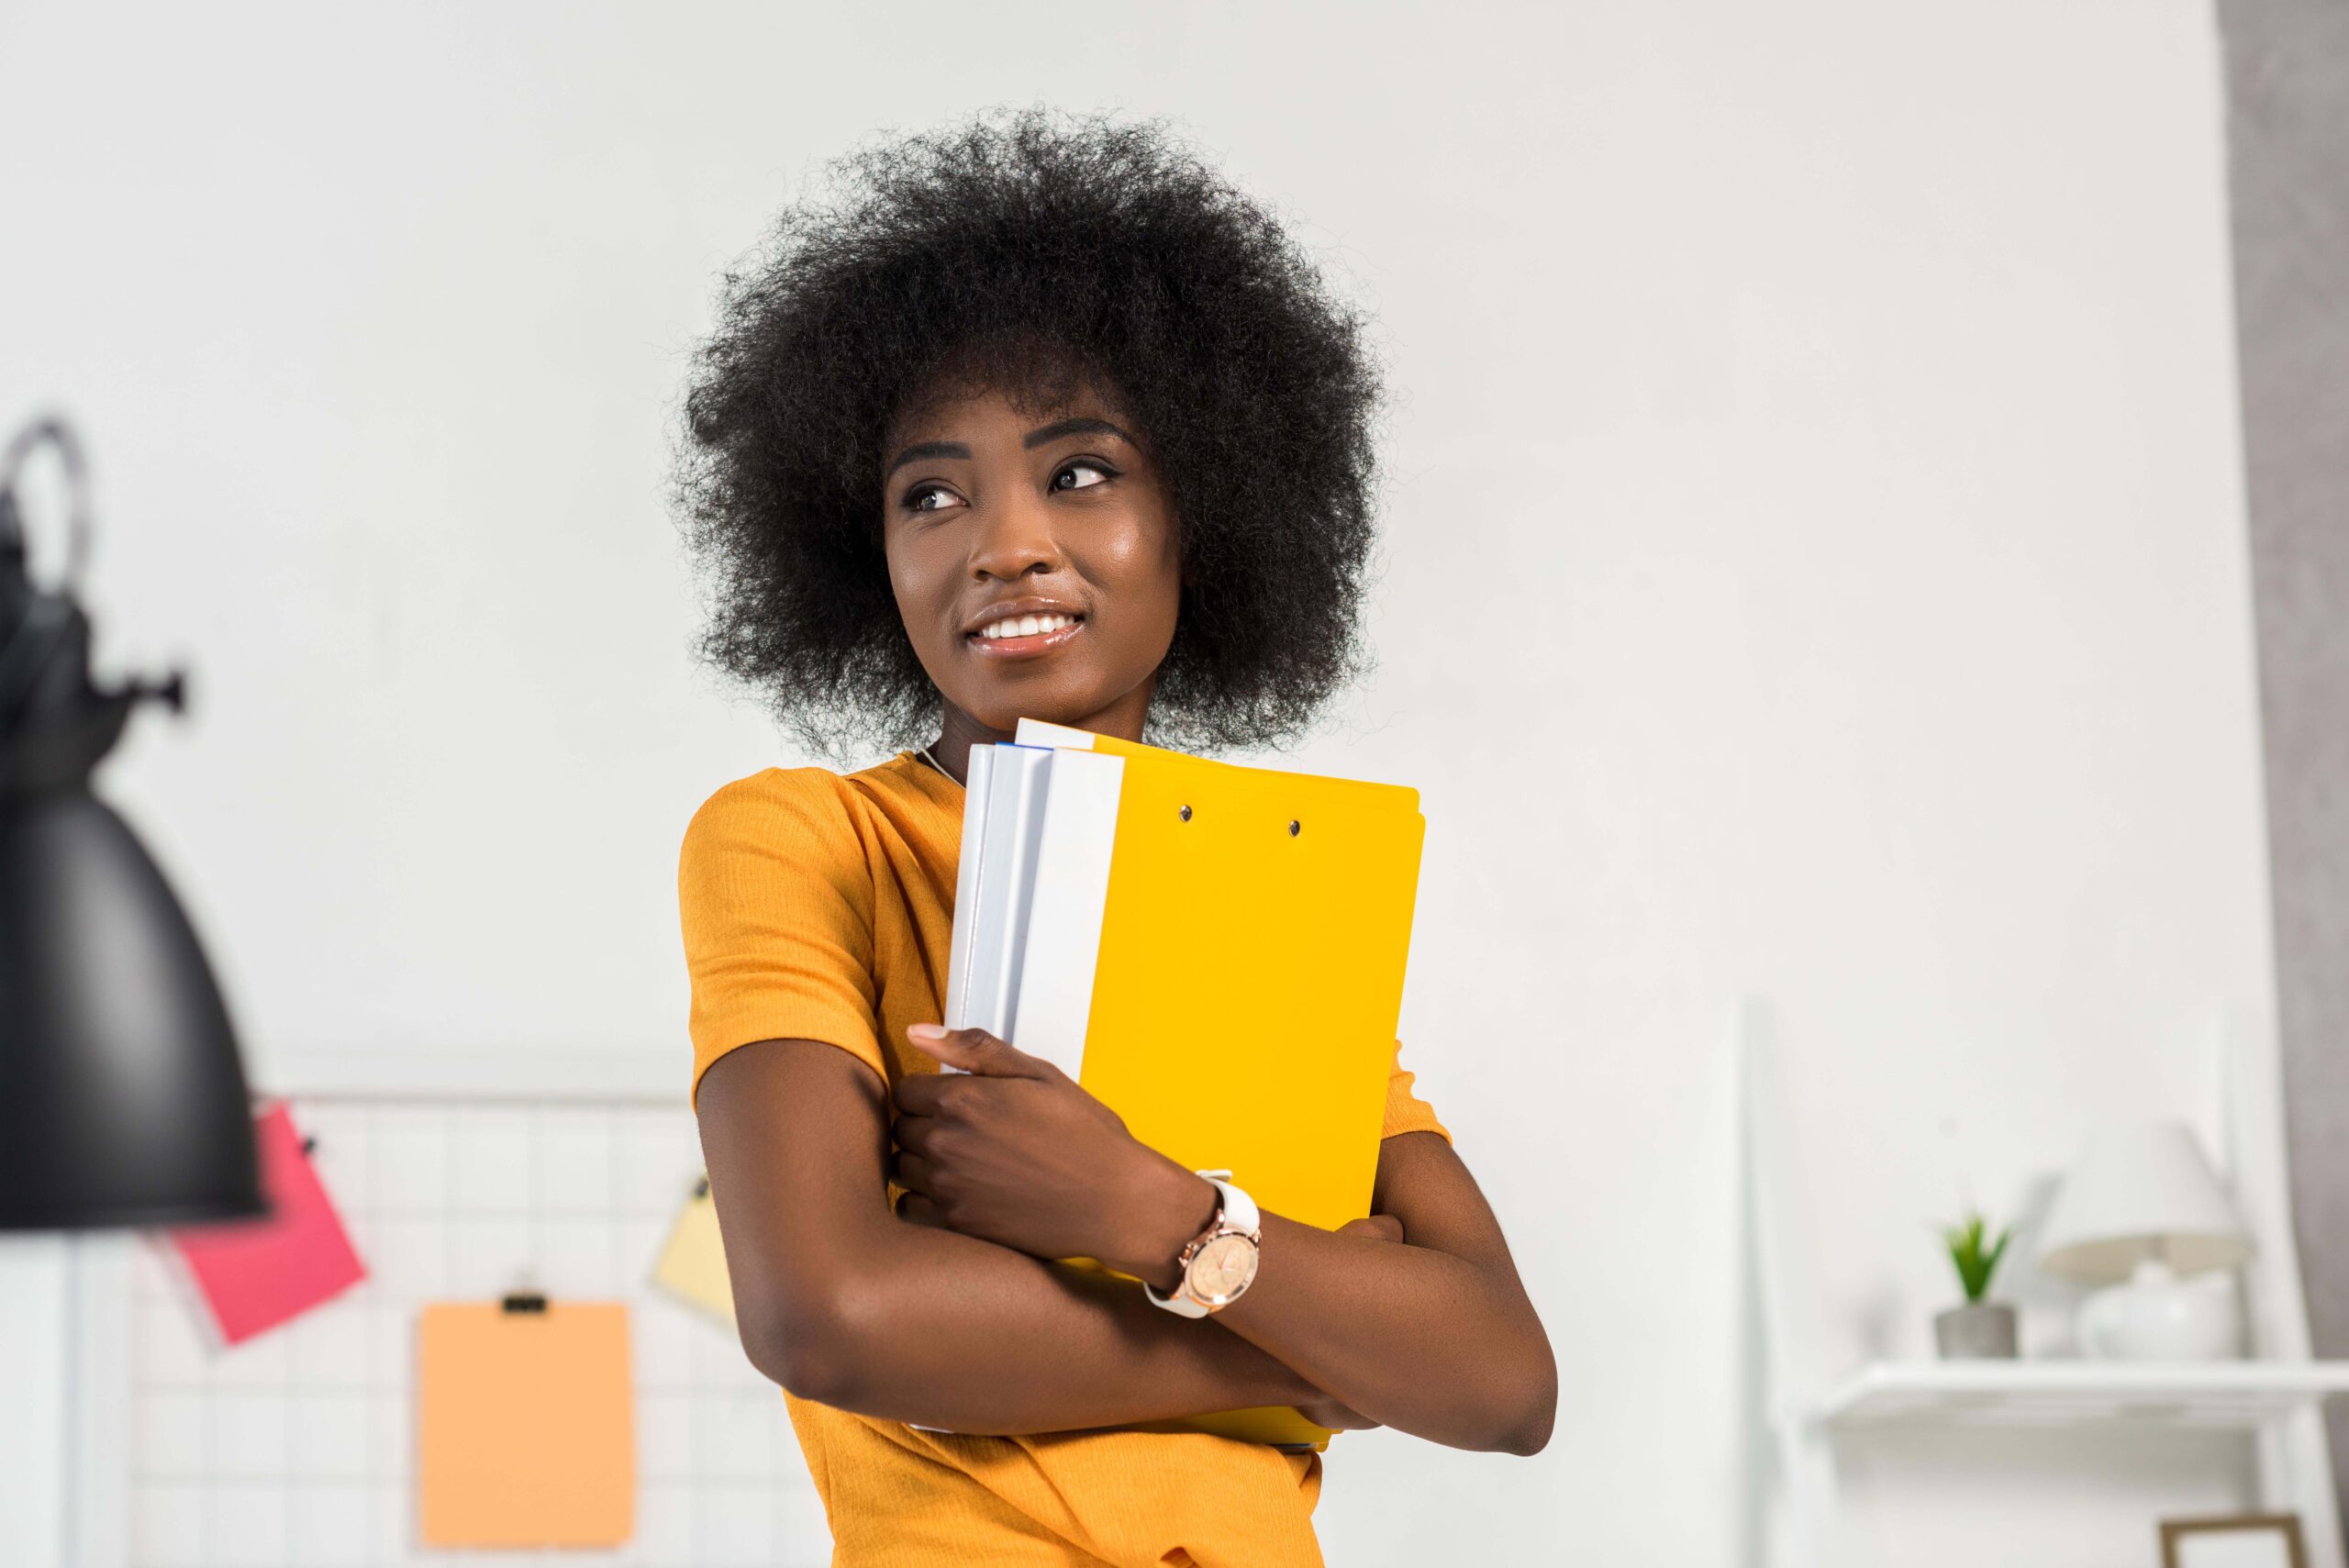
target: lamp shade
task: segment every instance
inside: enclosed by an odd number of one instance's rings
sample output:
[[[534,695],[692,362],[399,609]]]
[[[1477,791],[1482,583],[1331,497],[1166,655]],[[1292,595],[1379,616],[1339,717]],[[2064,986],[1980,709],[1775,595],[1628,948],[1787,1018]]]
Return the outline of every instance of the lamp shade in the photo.
[[[0,796],[0,1230],[169,1224],[262,1214],[247,1091],[225,1007],[195,936],[156,866],[118,816],[82,787]]]
[[[74,1229],[246,1218],[263,1211],[246,1087],[225,1007],[197,940],[163,877],[125,822],[91,794],[90,779],[142,700],[182,706],[183,678],[101,688],[91,679],[89,623],[72,589],[88,542],[86,477],[78,443],[61,421],[39,420],[0,449],[0,1229]],[[47,447],[65,464],[74,528],[65,585],[47,592],[31,581],[14,484],[23,462]]]
[[[2038,1261],[2051,1273],[2093,1284],[2125,1280],[2141,1261],[2156,1260],[2179,1275],[2236,1265],[2251,1255],[2250,1236],[2189,1129],[2178,1121],[2110,1126],[2092,1135],[2053,1203],[2040,1245]]]

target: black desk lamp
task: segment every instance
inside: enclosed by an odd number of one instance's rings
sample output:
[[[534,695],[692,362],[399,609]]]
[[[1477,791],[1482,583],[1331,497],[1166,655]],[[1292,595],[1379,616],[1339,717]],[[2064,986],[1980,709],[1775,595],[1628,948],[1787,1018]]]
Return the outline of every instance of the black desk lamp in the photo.
[[[199,944],[168,884],[122,818],[90,793],[91,773],[117,740],[134,705],[150,697],[182,708],[183,675],[101,691],[90,680],[88,619],[73,597],[88,547],[87,484],[79,445],[63,424],[44,420],[18,434],[0,458],[0,1230],[164,1225],[262,1214],[245,1082],[227,1013]],[[67,571],[54,592],[32,584],[15,490],[24,462],[43,444],[55,448],[69,481],[72,528]]]

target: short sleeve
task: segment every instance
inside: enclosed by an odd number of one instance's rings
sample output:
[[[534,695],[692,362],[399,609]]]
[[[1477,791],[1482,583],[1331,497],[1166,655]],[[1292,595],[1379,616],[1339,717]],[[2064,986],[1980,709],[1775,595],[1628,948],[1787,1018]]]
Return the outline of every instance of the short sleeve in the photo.
[[[693,1094],[713,1061],[741,1045],[772,1039],[809,1039],[839,1046],[887,1077],[880,1043],[873,972],[874,889],[859,836],[832,775],[818,768],[772,769],[723,786],[698,809],[685,833],[678,870],[680,920],[691,986],[690,1033],[694,1049]]]
[[[1415,1074],[1400,1066],[1400,1044],[1398,1040],[1389,1080],[1381,1140],[1405,1133],[1429,1131],[1442,1135],[1448,1143],[1452,1140],[1450,1131],[1439,1122],[1431,1106],[1414,1093]]]

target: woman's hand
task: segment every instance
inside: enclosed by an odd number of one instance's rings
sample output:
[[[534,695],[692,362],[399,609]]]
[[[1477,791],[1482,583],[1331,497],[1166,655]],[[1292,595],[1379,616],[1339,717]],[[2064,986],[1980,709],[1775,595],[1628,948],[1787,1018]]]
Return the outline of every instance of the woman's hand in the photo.
[[[907,1037],[918,1048],[963,1073],[901,1077],[893,1093],[896,1109],[892,1179],[909,1191],[900,1212],[917,1222],[934,1223],[1045,1259],[1086,1256],[1167,1290],[1175,1284],[1175,1262],[1183,1247],[1208,1225],[1219,1201],[1213,1185],[1134,1139],[1116,1114],[1058,1069],[980,1029],[945,1030],[934,1025],[914,1025]]]

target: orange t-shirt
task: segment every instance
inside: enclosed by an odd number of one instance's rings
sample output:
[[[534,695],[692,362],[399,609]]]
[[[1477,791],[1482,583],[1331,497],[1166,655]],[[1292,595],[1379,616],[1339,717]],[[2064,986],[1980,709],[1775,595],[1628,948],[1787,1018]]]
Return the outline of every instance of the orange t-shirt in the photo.
[[[693,1087],[716,1058],[745,1043],[780,1038],[834,1043],[891,1082],[936,1065],[903,1040],[906,1026],[941,1018],[963,805],[963,789],[907,751],[889,761],[845,776],[821,768],[769,769],[723,786],[696,812],[685,836],[679,873],[681,919],[692,988]],[[835,1568],[931,1568],[931,1564],[1114,1564],[1120,1568],[1275,1568],[1322,1562],[1309,1519],[1320,1486],[1319,1457],[1201,1434],[1108,1431],[1003,1437],[933,1433],[803,1400],[785,1392],[788,1411],[826,1508],[836,1543]],[[1400,1065],[1398,1042],[1383,1135],[1425,1130],[1449,1137]]]

